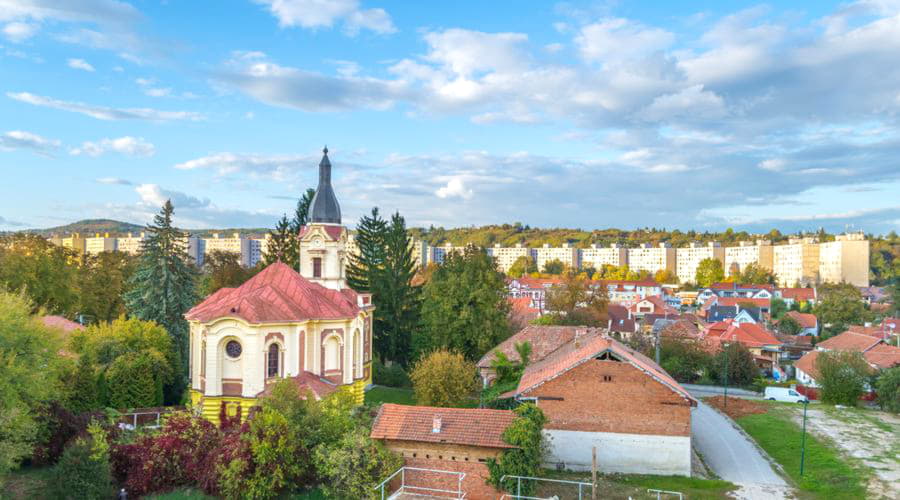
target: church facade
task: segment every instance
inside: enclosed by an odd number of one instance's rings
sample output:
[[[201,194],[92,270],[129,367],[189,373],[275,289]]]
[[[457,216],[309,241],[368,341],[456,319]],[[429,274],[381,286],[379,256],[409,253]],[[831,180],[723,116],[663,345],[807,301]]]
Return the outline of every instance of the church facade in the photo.
[[[310,222],[299,231],[298,239],[300,258],[299,271],[281,262],[273,263],[239,287],[220,289],[185,314],[190,326],[190,387],[192,404],[212,421],[217,421],[223,401],[233,413],[237,407],[245,414],[279,379],[288,378],[306,394],[319,399],[337,391],[349,391],[361,405],[365,389],[372,380],[372,326],[374,306],[370,294],[357,293],[346,285],[348,230],[341,225],[340,208],[331,185],[331,167],[326,148],[319,166],[319,183],[310,208]]]

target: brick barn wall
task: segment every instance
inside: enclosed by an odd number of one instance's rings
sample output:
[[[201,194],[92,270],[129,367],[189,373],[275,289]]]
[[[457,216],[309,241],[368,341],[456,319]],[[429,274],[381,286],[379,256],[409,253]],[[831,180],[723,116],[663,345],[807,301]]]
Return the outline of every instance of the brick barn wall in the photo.
[[[385,443],[389,449],[402,455],[406,466],[418,468],[466,473],[461,486],[468,499],[498,499],[502,494],[486,483],[489,473],[486,464],[482,461],[499,455],[501,450],[477,447],[389,440]],[[456,491],[457,486],[457,475],[439,474],[417,471],[406,471],[406,485]],[[394,487],[400,487],[397,482]]]

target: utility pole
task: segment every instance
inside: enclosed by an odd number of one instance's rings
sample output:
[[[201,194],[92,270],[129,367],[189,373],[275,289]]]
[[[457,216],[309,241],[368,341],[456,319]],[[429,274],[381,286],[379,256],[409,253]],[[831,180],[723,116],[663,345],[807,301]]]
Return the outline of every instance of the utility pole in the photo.
[[[728,348],[729,344],[725,343],[723,351],[724,351],[724,362],[725,366],[724,379],[724,394],[723,409],[727,410],[727,399],[728,377]]]
[[[801,449],[800,476],[802,477],[804,472],[805,452],[805,439],[806,429],[807,415],[808,399],[804,402],[803,423],[802,428]]]
[[[597,449],[595,445],[592,449],[592,483],[591,500],[597,500],[597,463]]]

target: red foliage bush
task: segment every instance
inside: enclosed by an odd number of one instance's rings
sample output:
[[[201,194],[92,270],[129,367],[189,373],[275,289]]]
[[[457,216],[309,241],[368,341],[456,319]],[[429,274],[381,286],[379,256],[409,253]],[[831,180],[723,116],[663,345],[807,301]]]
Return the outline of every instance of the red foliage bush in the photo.
[[[42,422],[45,433],[35,447],[32,454],[31,463],[39,466],[56,464],[68,443],[76,437],[85,433],[89,423],[94,419],[102,422],[106,418],[103,412],[98,411],[79,414],[72,413],[58,402],[54,401],[42,408],[38,415],[38,419]]]

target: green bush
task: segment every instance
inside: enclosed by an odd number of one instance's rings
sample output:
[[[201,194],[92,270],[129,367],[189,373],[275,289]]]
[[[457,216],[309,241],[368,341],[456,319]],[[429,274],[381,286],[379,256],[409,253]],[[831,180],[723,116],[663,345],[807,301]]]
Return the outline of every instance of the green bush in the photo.
[[[543,438],[542,431],[546,418],[541,410],[531,402],[518,406],[514,411],[518,416],[509,427],[503,432],[503,440],[517,448],[504,450],[498,459],[488,459],[487,465],[489,472],[488,482],[495,487],[504,489],[508,491],[514,491],[517,483],[513,480],[500,481],[504,475],[537,476],[546,450],[546,443]],[[522,484],[521,494],[530,495],[534,492],[535,482],[527,481]]]
[[[817,380],[820,386],[820,397],[824,403],[854,406],[865,391],[870,369],[868,364],[860,353],[847,351],[821,352],[816,360],[816,367],[820,375]]]
[[[93,422],[88,426],[88,436],[78,438],[69,444],[63,453],[58,463],[54,468],[52,486],[55,499],[104,499],[112,497],[112,483],[109,456],[109,447],[105,432],[99,423]]]
[[[400,364],[394,363],[389,367],[384,365],[380,360],[376,358],[373,364],[373,380],[374,384],[390,387],[408,388],[412,386],[409,376]]]
[[[756,365],[752,355],[746,347],[739,343],[734,342],[720,350],[713,359],[710,368],[718,384],[723,384],[725,380],[725,368],[727,365],[727,377],[728,385],[735,386],[749,386],[755,377],[759,376],[760,370]]]
[[[398,455],[388,450],[380,443],[369,438],[369,431],[365,428],[358,428],[352,432],[345,434],[335,446],[320,446],[317,450],[318,471],[323,480],[322,488],[329,497],[361,499],[381,497],[372,489],[403,465],[403,459]]]
[[[466,361],[462,354],[445,350],[437,350],[417,362],[412,373],[412,379],[416,400],[420,405],[446,407],[460,406],[467,402],[479,387],[474,363]]]
[[[151,360],[152,354],[148,352],[126,354],[115,359],[108,369],[107,380],[110,406],[120,409],[158,406],[162,404],[162,382],[156,375],[154,368],[155,363]]]
[[[876,384],[876,389],[878,397],[878,402],[882,409],[896,413],[900,413],[900,365],[883,371],[878,378]]]

